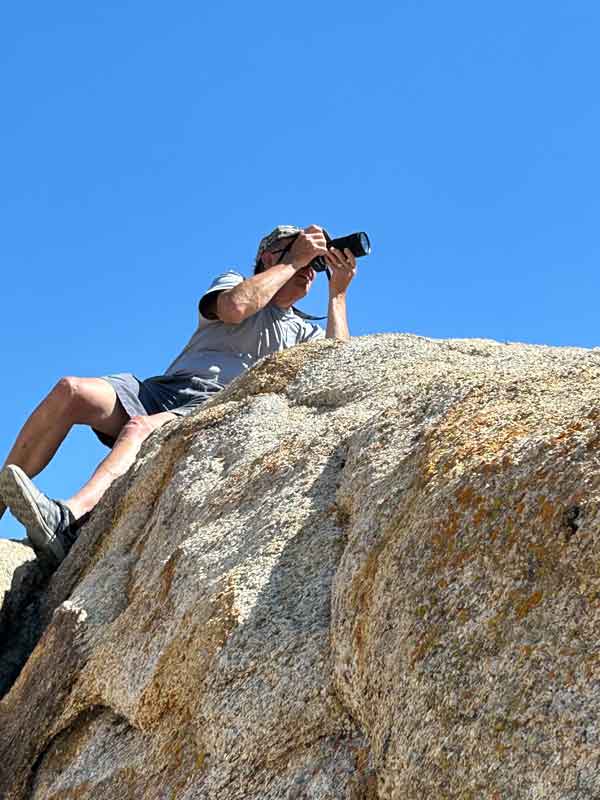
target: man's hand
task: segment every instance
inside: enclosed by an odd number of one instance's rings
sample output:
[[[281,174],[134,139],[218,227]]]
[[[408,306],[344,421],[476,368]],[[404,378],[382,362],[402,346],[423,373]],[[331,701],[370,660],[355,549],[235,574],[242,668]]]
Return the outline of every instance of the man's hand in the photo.
[[[326,334],[327,338],[334,338],[341,341],[350,341],[350,334],[347,320],[346,301],[346,292],[349,285],[356,274],[356,259],[350,250],[346,249],[342,252],[334,247],[327,251],[326,260],[332,274],[329,283],[329,300],[327,329]]]
[[[346,248],[343,252],[334,248],[327,251],[326,260],[330,268],[332,273],[329,285],[330,296],[337,296],[345,294],[350,283],[356,275],[356,261],[355,257],[350,250]]]
[[[284,262],[289,262],[298,270],[306,266],[315,258],[319,256],[324,256],[327,254],[326,241],[322,228],[315,225],[311,225],[298,234]]]

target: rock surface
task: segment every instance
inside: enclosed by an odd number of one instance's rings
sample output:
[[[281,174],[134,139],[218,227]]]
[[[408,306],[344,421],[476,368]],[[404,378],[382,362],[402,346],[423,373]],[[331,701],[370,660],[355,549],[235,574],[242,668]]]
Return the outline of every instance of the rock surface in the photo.
[[[0,539],[0,607],[3,607],[9,591],[18,591],[22,583],[24,576],[24,571],[17,572],[18,568],[34,559],[35,555],[32,549],[23,542],[9,539]]]
[[[298,347],[262,362],[189,418],[169,424],[151,437],[131,471],[112,486],[46,590],[39,608],[45,631],[16,682],[0,704],[0,796],[12,800],[64,800],[68,798],[287,799],[546,798],[575,800],[600,797],[600,505],[600,351],[479,341],[436,341],[410,335],[381,335]]]
[[[47,573],[39,568],[35,555],[27,540],[20,541],[1,539],[0,544],[0,698],[8,691],[34,647],[40,635],[42,624],[39,606],[42,590],[47,582]]]

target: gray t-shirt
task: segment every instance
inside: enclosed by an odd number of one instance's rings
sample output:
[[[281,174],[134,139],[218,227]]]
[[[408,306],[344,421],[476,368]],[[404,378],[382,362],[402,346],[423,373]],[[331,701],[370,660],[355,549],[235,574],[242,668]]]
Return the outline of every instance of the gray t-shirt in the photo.
[[[220,385],[225,385],[249,368],[258,360],[268,354],[286,349],[300,343],[325,338],[325,331],[319,325],[313,324],[301,318],[290,309],[281,309],[274,304],[270,304],[238,324],[228,324],[218,320],[209,320],[199,311],[199,326],[184,349],[168,367],[165,375],[193,375],[210,380],[216,380]],[[209,294],[232,288],[244,280],[244,276],[235,271],[229,271],[217,276],[199,303]]]

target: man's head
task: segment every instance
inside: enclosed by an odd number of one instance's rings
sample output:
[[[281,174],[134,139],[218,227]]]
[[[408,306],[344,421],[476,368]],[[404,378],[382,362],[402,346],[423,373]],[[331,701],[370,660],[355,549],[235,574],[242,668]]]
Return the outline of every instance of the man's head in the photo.
[[[294,237],[304,229],[295,226],[287,225],[280,225],[275,228],[268,234],[261,239],[257,250],[254,273],[257,274],[265,269],[265,265],[263,255],[266,253],[282,253],[292,242]]]
[[[255,261],[254,274],[259,274],[280,263],[286,263],[286,257],[290,252],[298,234],[308,231],[319,230],[314,226],[304,229],[295,226],[281,225],[262,238],[259,244]],[[285,307],[290,307],[307,294],[316,275],[315,270],[308,265],[297,270],[287,283],[277,292],[273,299],[276,304]]]

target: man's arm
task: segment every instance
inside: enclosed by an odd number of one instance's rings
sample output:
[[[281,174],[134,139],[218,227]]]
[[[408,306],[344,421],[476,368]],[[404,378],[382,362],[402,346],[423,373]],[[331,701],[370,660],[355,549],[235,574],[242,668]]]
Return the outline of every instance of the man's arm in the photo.
[[[234,287],[213,291],[205,295],[201,302],[200,311],[205,318],[212,320],[220,320],[227,323],[236,324],[265,306],[287,280],[294,274],[295,270],[278,271],[280,266],[291,266],[289,265],[278,265],[269,270],[269,280],[262,280],[268,276],[266,272],[247,278]],[[248,311],[252,308],[256,309],[244,315],[244,310]]]
[[[336,297],[330,297],[329,301],[327,326],[326,333],[326,338],[334,338],[343,341],[350,341],[350,335],[347,317],[346,300],[345,295],[340,295]]]
[[[265,271],[246,279],[233,288],[220,292],[215,301],[215,312],[224,323],[237,324],[256,313],[267,305],[273,297],[294,274],[300,268],[292,263],[276,265]]]
[[[316,226],[311,226],[297,235],[284,263],[273,265],[264,271],[245,280],[233,288],[220,292],[216,300],[215,310],[217,315],[223,322],[237,324],[261,310],[271,301],[274,296],[297,272],[308,264],[316,257],[326,255],[325,239],[321,229]]]
[[[350,341],[350,334],[347,318],[346,293],[350,283],[356,275],[356,260],[350,249],[345,249],[343,253],[333,247],[327,254],[326,259],[331,269],[332,274],[329,284],[329,295],[328,318],[326,333],[326,338],[333,338],[343,341]]]

